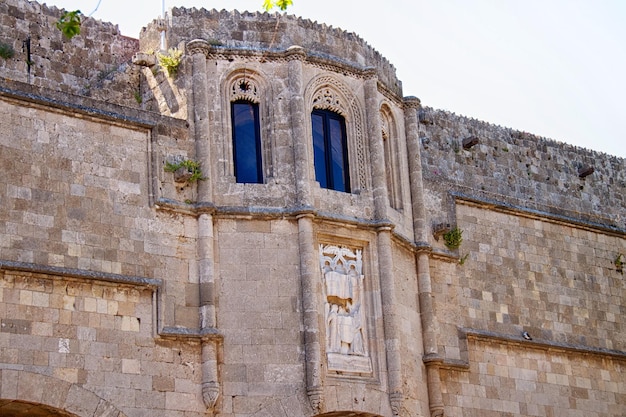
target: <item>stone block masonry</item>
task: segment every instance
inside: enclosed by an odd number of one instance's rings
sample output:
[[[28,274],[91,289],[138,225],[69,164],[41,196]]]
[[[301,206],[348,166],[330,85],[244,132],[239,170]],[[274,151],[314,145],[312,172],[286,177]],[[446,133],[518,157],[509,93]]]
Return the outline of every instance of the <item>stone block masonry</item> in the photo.
[[[147,417],[325,417],[564,416],[623,417],[626,413],[626,388],[622,377],[626,356],[624,263],[626,259],[626,166],[624,160],[422,106],[417,98],[404,96],[393,65],[356,35],[288,15],[173,8],[165,20],[149,22],[139,41],[121,36],[116,26],[86,17],[79,36],[65,40],[54,25],[62,11],[26,0],[0,2],[0,42],[16,50],[14,57],[0,62],[0,415]],[[183,52],[176,77],[164,72],[155,59],[163,29],[167,45]],[[187,182],[164,168],[184,160],[199,168],[199,178]],[[244,182],[238,171],[252,160],[259,181]],[[234,132],[245,132],[254,152],[242,152]],[[456,229],[462,240],[459,247],[446,246],[446,232]],[[331,174],[341,177],[346,189],[322,180]],[[30,38],[31,56],[21,46]]]

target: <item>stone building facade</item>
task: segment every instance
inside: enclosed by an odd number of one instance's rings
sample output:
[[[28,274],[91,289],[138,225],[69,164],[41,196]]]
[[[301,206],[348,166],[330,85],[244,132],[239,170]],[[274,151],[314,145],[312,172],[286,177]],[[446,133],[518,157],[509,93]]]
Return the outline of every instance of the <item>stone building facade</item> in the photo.
[[[61,11],[27,0],[4,0],[0,5],[0,42],[14,51],[13,57],[0,58],[0,343],[0,416],[340,417],[445,416],[626,416],[626,284],[623,265],[626,255],[626,168],[624,160],[422,106],[416,97],[406,97],[390,63],[356,35],[288,15],[172,9],[165,20],[149,23],[138,40],[121,36],[116,26],[86,18],[80,35],[69,41],[53,26]],[[155,52],[162,48],[162,33],[166,45],[184,52],[175,75],[158,65]]]

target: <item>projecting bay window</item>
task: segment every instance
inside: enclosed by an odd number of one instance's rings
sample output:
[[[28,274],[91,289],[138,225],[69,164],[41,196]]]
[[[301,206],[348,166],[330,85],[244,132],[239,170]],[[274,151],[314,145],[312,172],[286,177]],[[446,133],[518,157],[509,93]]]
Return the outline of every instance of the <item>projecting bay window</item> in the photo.
[[[234,172],[237,183],[262,183],[263,179],[262,156],[260,134],[259,115],[259,108],[258,104],[243,100],[231,102],[232,131],[233,137],[233,150]]]
[[[346,192],[350,192],[350,184],[346,132],[345,120],[344,117],[337,113],[327,110],[321,110],[317,109],[312,111],[312,124],[315,176],[321,187],[338,191]]]

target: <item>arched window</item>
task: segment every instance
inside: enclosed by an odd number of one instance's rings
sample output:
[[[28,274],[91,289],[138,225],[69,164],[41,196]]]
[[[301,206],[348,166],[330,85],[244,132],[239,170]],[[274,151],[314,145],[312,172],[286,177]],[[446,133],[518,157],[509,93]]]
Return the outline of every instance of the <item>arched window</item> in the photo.
[[[384,151],[385,171],[389,203],[391,207],[397,210],[402,210],[402,198],[397,145],[397,132],[391,110],[387,105],[383,105],[380,112],[382,129],[382,135]]]
[[[258,104],[245,100],[238,100],[231,102],[234,172],[237,183],[263,183],[262,155],[260,135],[259,112],[259,108]]]
[[[314,109],[312,113],[312,127],[314,158],[315,176],[321,187],[338,191],[346,192],[350,192],[350,183],[345,118],[339,114],[329,110]]]

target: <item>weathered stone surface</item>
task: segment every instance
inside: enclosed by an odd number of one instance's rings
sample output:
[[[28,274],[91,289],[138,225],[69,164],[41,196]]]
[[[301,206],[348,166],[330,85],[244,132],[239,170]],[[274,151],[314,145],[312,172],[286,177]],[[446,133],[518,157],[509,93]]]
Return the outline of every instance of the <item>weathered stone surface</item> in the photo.
[[[0,4],[0,26],[17,38],[0,37],[21,52],[21,39],[31,34],[33,67],[29,81],[24,54],[0,62],[0,339],[0,412],[90,416],[202,416],[213,413],[226,417],[368,417],[466,415],[552,415],[623,416],[626,392],[619,369],[626,358],[624,259],[626,255],[626,169],[624,160],[421,106],[418,98],[404,98],[393,66],[357,36],[290,16],[281,16],[277,34],[275,15],[174,8],[167,22],[149,24],[140,41],[121,36],[115,26],[86,18],[81,36],[67,41],[53,25],[61,11],[24,0],[9,0]],[[311,110],[332,110],[345,117],[351,194],[324,188],[316,181],[312,141]],[[243,99],[259,105],[262,183],[236,183],[232,136],[231,101]],[[160,29],[167,28],[167,43],[185,52],[175,78],[154,65]],[[181,182],[164,169],[167,161],[199,161],[203,177],[197,182]],[[353,255],[331,257],[346,291],[328,291],[323,249],[348,248]],[[446,231],[461,228],[462,246],[452,251],[445,246]],[[342,338],[333,339],[332,305],[342,315]],[[352,263],[359,281],[347,280]]]

